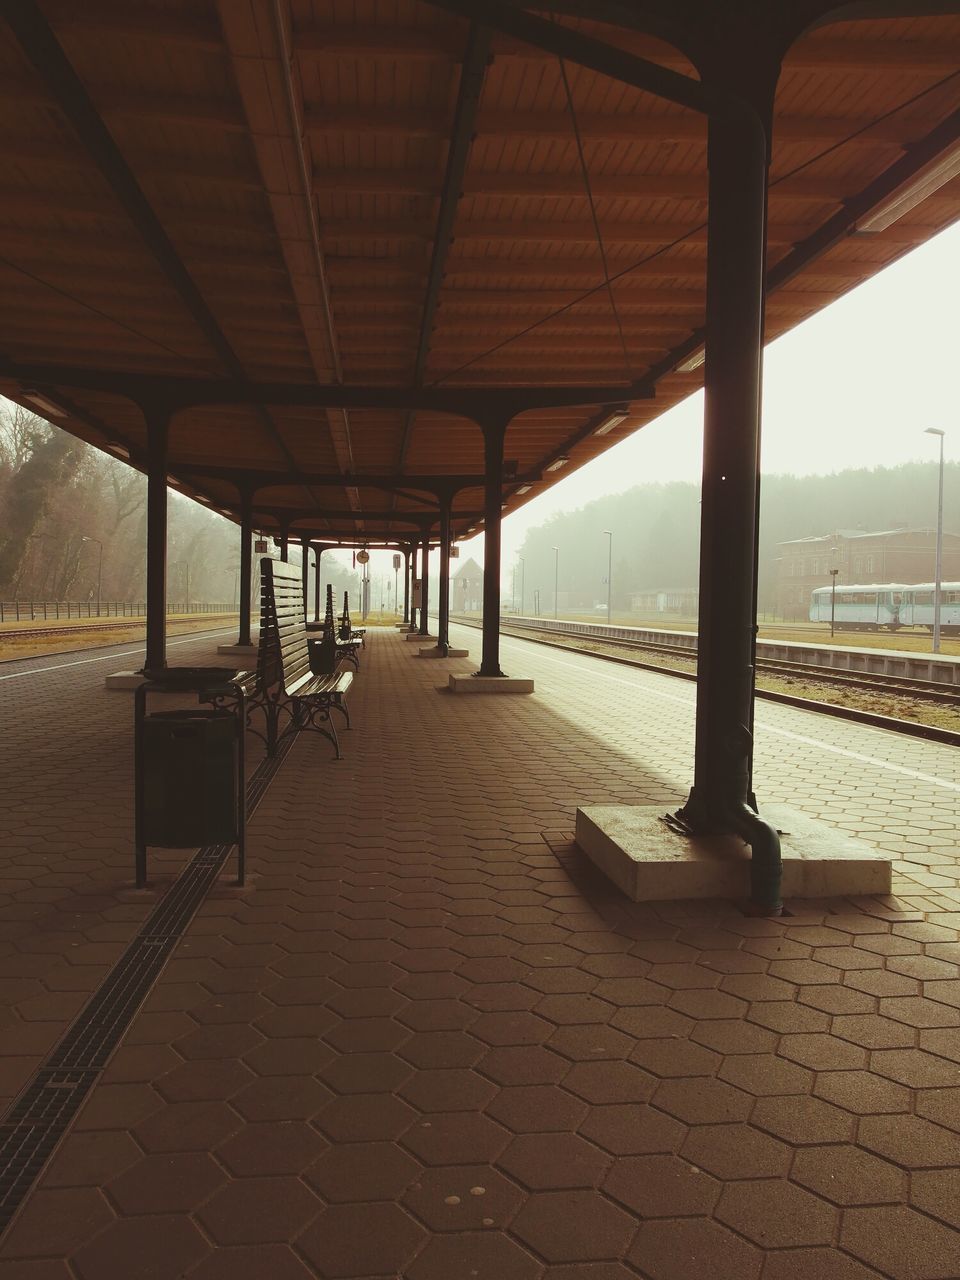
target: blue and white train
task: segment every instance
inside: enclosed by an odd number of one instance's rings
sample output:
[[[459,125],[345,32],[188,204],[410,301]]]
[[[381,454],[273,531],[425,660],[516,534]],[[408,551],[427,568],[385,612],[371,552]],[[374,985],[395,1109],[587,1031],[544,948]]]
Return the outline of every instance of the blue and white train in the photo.
[[[833,615],[835,630],[895,630],[905,627],[922,627],[932,631],[934,610],[934,583],[908,584],[837,585],[834,601],[832,586],[817,587],[812,593],[809,617],[811,621],[830,622]],[[941,631],[945,634],[960,634],[960,583],[944,581],[941,585]]]

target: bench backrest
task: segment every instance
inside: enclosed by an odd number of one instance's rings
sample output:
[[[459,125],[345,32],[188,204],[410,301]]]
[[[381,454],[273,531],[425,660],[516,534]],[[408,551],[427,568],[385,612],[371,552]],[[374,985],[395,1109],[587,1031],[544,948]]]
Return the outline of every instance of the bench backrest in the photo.
[[[302,578],[299,570],[285,563],[266,558],[261,560],[261,627],[258,654],[258,679],[262,688],[271,688],[282,684],[286,690],[296,687],[310,671],[310,659],[305,624]]]

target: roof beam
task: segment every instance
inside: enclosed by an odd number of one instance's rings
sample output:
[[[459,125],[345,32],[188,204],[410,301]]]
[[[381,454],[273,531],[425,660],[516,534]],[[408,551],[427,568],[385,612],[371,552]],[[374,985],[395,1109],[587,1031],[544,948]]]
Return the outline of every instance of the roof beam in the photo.
[[[45,11],[53,27],[79,33],[121,38],[144,37],[152,43],[167,43],[209,50],[222,49],[222,38],[218,24],[198,8],[178,12],[166,9],[160,14],[151,8],[141,8],[128,4],[105,4],[90,0],[78,5],[74,0],[45,0]]]
[[[453,415],[478,422],[494,417],[507,419],[529,409],[584,405],[652,398],[653,390],[646,382],[508,388],[427,386],[329,385],[248,381],[244,378],[208,380],[120,372],[83,365],[23,365],[0,361],[0,375],[22,385],[43,383],[124,396],[138,402],[151,398],[162,400],[178,411],[196,407],[222,405],[308,406],[326,408],[415,409]]]
[[[556,56],[697,112],[706,113],[715,97],[701,82],[653,62],[555,22],[547,21],[498,0],[426,0],[433,6],[485,24]]]
[[[414,384],[422,385],[446,263],[452,243],[454,226],[481,97],[486,66],[489,60],[490,34],[486,28],[473,23],[469,29],[460,75],[460,82],[448,148],[445,174],[441,191],[414,366]],[[398,452],[398,465],[402,469],[414,421],[414,410],[405,419]]]

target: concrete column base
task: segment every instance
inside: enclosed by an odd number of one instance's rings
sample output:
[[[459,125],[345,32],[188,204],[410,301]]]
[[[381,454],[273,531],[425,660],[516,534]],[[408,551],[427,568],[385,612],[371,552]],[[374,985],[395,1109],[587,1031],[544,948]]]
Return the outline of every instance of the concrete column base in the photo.
[[[637,902],[705,898],[746,899],[749,894],[750,849],[737,835],[687,837],[671,829],[663,820],[663,806],[608,806],[577,808],[575,841],[595,865],[629,898]],[[782,894],[784,899],[890,894],[892,878],[889,856],[787,805],[763,806],[761,815],[776,826],[781,835],[783,871]]]
[[[258,654],[258,646],[255,644],[248,645],[233,644],[231,645],[221,645],[217,647],[217,654],[226,656],[245,659],[255,659]]]
[[[502,677],[488,677],[476,675],[463,675],[451,673],[449,677],[449,688],[451,692],[459,694],[467,693],[474,694],[525,694],[534,692],[534,682],[532,678]]]
[[[460,658],[469,656],[469,650],[450,647],[448,645],[447,653],[442,653],[437,645],[432,647],[421,648],[415,656],[422,658],[431,658],[435,659],[446,658]]]
[[[144,681],[144,677],[141,672],[125,671],[111,674],[106,676],[104,685],[107,690],[136,690]]]
[[[436,641],[437,637],[431,633],[424,634],[418,631],[407,632],[404,638],[408,642],[417,642],[424,644],[430,641]]]

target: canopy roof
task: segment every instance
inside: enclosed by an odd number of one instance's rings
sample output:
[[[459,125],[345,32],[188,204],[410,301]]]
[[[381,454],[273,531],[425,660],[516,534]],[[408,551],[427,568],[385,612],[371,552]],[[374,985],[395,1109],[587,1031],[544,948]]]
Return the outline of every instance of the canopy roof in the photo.
[[[517,7],[491,0],[141,0],[8,0],[0,66],[0,282],[0,391],[35,408],[25,391],[60,409],[59,425],[96,444],[142,459],[146,432],[138,402],[175,403],[168,467],[182,487],[235,514],[242,483],[257,483],[256,522],[362,537],[411,536],[434,501],[429,477],[460,476],[454,531],[477,526],[484,443],[472,414],[520,409],[507,434],[510,510],[699,387],[706,266],[706,124],[697,69],[717,19],[707,1],[601,0],[580,7],[608,21],[582,20],[566,2],[516,36]],[[833,6],[822,0],[779,0],[776,18],[786,50],[776,90],[769,199],[767,340],[784,332],[960,217],[960,132],[960,5],[939,0]],[[664,68],[673,100],[623,82],[624,66],[647,84]],[[770,35],[769,4],[731,5]],[[630,406],[624,421],[596,435],[618,404]],[[747,24],[740,56],[750,66],[752,32]],[[924,179],[934,194],[913,206]]]

